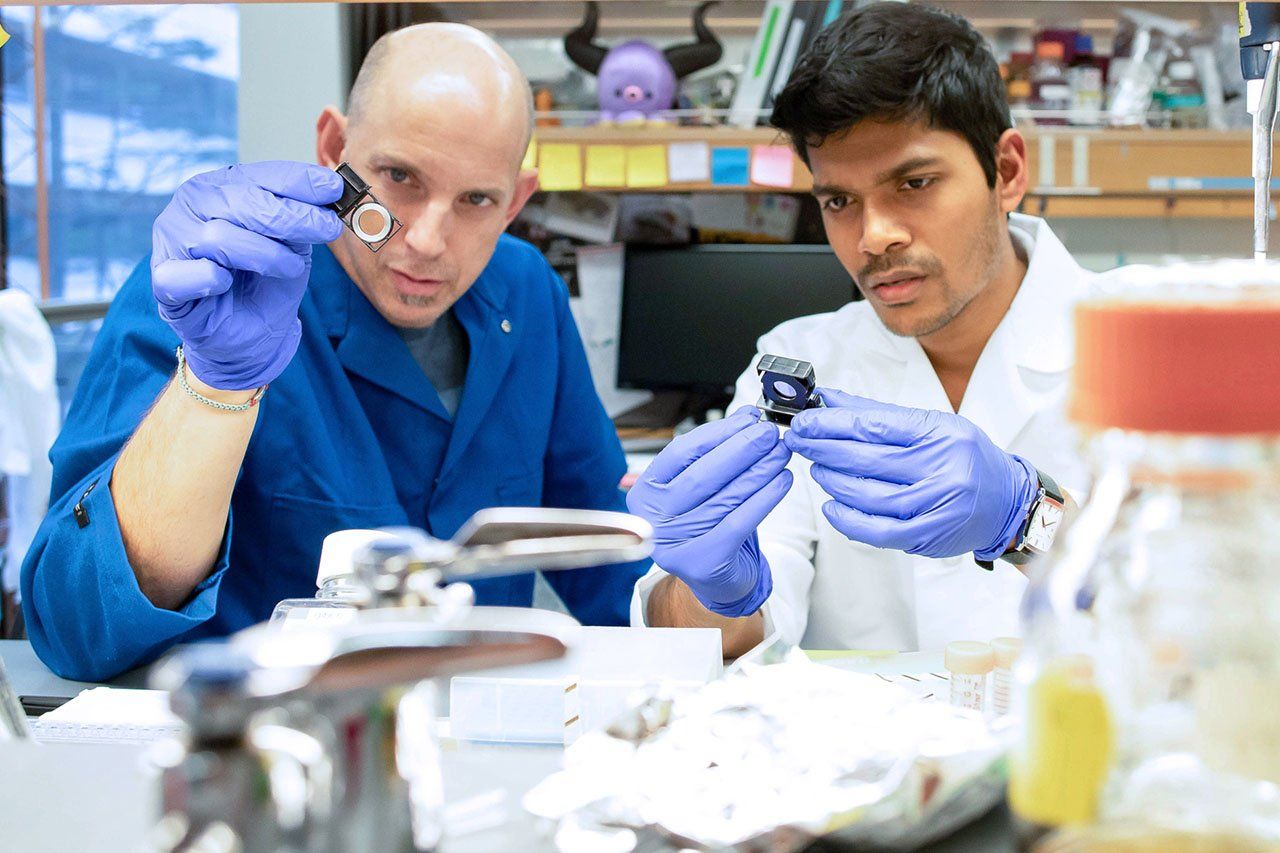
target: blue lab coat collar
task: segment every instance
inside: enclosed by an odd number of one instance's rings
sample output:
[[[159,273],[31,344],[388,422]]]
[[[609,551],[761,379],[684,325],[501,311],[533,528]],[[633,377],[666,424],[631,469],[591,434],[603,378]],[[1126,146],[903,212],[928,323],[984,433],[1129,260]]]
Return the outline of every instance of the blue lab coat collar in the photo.
[[[447,411],[396,329],[379,313],[350,278],[327,246],[315,247],[309,291],[316,304],[326,330],[345,369],[401,397],[437,417],[449,422]],[[504,330],[511,291],[509,281],[490,263],[453,308],[470,341],[470,356],[464,386],[442,472],[447,472],[462,454],[494,402],[496,390],[513,357],[520,337],[518,329]]]

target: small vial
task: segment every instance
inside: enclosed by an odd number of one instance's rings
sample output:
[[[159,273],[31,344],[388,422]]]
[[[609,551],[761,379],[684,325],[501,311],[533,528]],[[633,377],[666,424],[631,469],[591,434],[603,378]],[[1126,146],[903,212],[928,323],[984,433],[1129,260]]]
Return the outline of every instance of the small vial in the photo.
[[[390,537],[386,532],[374,530],[353,529],[333,532],[324,538],[317,577],[317,591],[314,598],[285,599],[277,604],[269,621],[286,629],[291,627],[340,624],[351,620],[366,595],[355,574],[354,555],[361,548],[371,542]]]
[[[1022,648],[1022,640],[1014,637],[1001,637],[992,640],[990,644],[994,660],[994,666],[992,682],[992,703],[995,716],[1002,716],[1008,713],[1011,705],[1013,685],[1013,677],[1012,668]]]
[[[324,538],[317,577],[317,599],[347,602],[357,599],[363,590],[356,574],[356,556],[361,549],[373,542],[394,538],[390,533],[381,530],[352,529],[333,532]]]
[[[994,659],[991,646],[986,643],[971,641],[953,641],[946,646],[944,654],[944,665],[950,675],[950,705],[983,712],[985,708],[987,674],[993,669]]]

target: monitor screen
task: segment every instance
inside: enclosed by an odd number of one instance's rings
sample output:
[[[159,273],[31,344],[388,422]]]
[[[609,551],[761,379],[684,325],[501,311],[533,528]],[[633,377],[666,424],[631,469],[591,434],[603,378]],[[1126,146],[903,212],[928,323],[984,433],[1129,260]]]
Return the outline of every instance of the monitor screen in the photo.
[[[755,356],[758,338],[787,319],[837,310],[858,296],[853,281],[827,245],[715,245],[680,248],[626,247],[618,374],[618,387],[717,393],[730,389]]]

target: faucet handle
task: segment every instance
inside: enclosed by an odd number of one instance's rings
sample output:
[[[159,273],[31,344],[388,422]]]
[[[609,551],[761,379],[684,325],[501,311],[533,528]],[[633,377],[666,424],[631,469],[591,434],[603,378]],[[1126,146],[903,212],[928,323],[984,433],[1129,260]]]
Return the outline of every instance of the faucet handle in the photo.
[[[643,519],[626,513],[534,507],[487,508],[474,514],[452,539],[456,551],[450,560],[438,567],[445,580],[466,580],[544,570],[564,570],[631,562],[645,558],[652,552],[652,527]]]
[[[224,642],[178,647],[152,669],[149,686],[169,692],[173,711],[201,735],[221,736],[243,731],[253,714],[297,696],[309,699],[350,690],[377,691],[465,671],[559,658],[566,652],[565,638],[538,631],[452,629],[435,624],[432,607],[416,608],[383,608],[358,612],[351,622],[338,626],[282,631],[268,623],[243,630]]]
[[[631,562],[647,557],[652,551],[652,527],[644,520],[626,513],[531,507],[483,509],[472,516],[451,540],[435,539],[414,528],[385,528],[384,536],[358,548],[353,557],[355,579],[369,594],[369,604],[373,607],[433,606],[459,613],[471,606],[467,588],[450,582],[543,571],[572,569]]]

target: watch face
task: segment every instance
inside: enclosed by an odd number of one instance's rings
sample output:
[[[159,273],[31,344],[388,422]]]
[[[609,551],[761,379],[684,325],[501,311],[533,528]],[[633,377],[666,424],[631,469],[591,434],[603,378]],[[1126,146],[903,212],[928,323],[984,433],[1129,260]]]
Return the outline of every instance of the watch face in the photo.
[[[1024,540],[1024,544],[1037,551],[1048,551],[1053,542],[1064,516],[1064,511],[1063,507],[1043,499],[1037,507]]]

